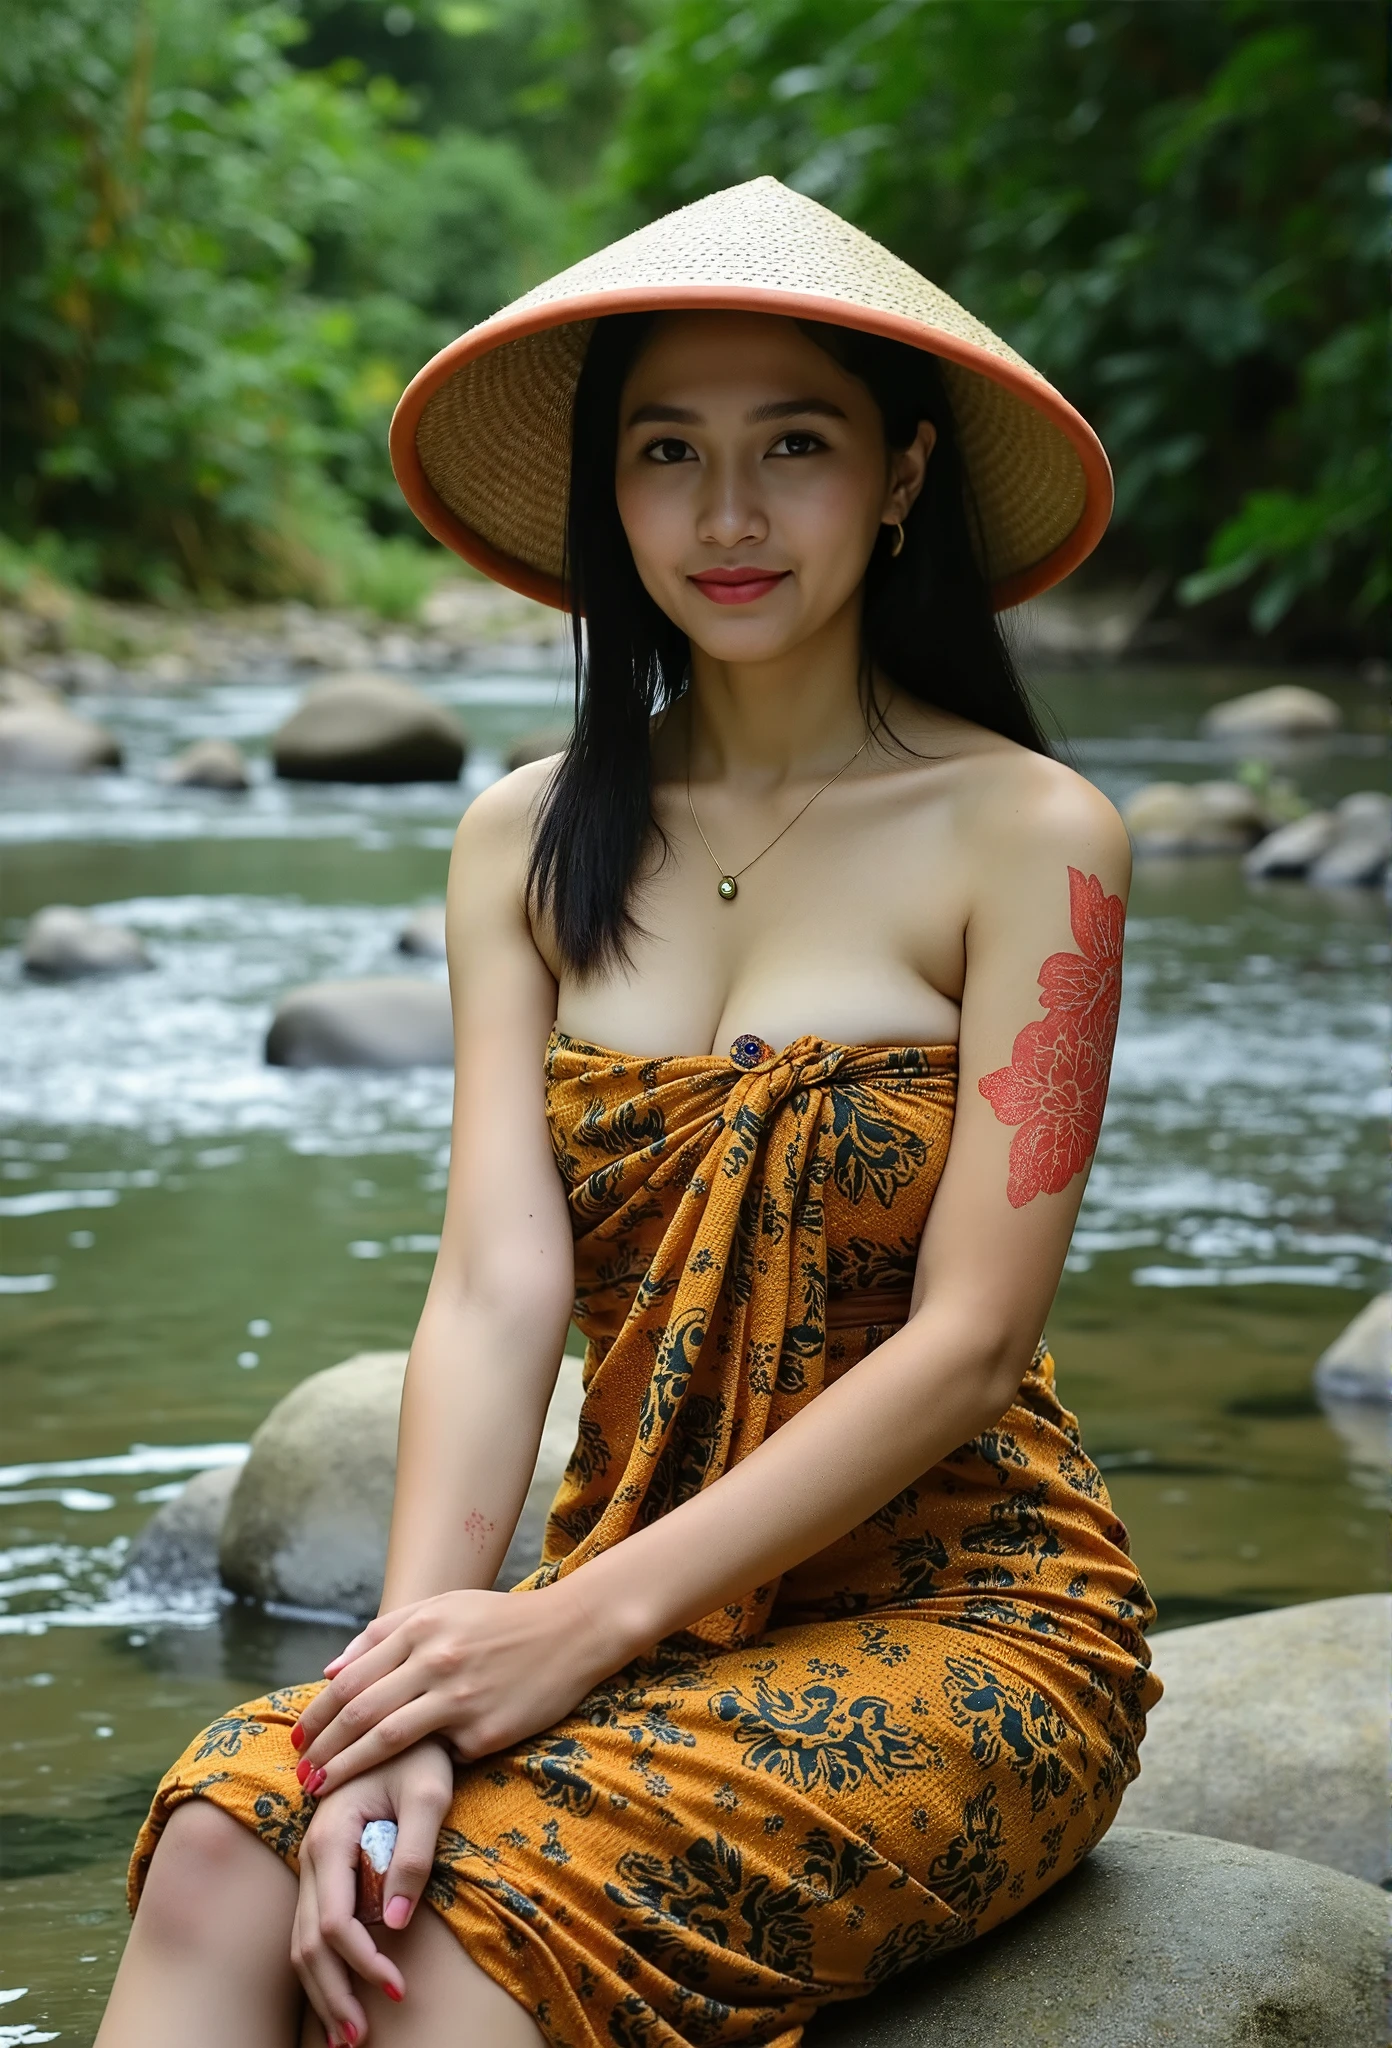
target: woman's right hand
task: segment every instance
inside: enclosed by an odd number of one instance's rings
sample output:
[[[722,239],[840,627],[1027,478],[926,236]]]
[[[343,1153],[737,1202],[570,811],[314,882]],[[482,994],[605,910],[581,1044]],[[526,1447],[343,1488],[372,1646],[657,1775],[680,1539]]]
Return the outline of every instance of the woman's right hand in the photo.
[[[367,1821],[389,1819],[398,1824],[397,1842],[384,1886],[384,1923],[395,1930],[407,1925],[430,1876],[439,1831],[453,1795],[453,1764],[443,1744],[426,1738],[379,1767],[354,1778],[320,1800],[301,1845],[299,1895],[290,1956],[310,2002],[332,2044],[362,2044],[368,2035],[367,2015],[353,1988],[353,1976],[378,1984],[388,1998],[399,2001],[406,1991],[400,1969],[376,1947],[370,1932],[355,1915],[360,1836]]]

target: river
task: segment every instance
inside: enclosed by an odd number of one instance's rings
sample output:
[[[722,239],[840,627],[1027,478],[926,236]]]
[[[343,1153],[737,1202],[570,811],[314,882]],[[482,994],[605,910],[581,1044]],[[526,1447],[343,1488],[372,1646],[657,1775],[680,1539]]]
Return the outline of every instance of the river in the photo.
[[[6,791],[0,967],[0,1324],[7,1401],[0,1497],[0,2043],[90,2043],[124,1934],[124,1856],[158,1770],[217,1709],[320,1667],[342,1632],[247,1611],[163,1612],[134,1608],[111,1591],[133,1532],[193,1471],[236,1458],[270,1405],[305,1375],[362,1349],[405,1346],[428,1278],[445,1183],[450,1077],[271,1070],[261,1045],[278,994],[317,975],[436,971],[394,951],[409,908],[440,897],[455,822],[519,733],[554,721],[560,686],[539,655],[529,669],[484,663],[426,686],[464,718],[474,749],[458,788],[356,789],[276,784],[263,745],[303,688],[293,679],[112,699],[90,707],[122,736],[127,773]],[[1232,859],[1141,863],[1131,901],[1121,1032],[1103,1137],[1049,1330],[1066,1399],[1079,1412],[1167,1625],[1381,1586],[1385,1579],[1373,1430],[1338,1433],[1310,1397],[1311,1363],[1382,1279],[1386,940],[1378,896],[1246,883]],[[1271,676],[1123,668],[1044,678],[1041,685],[1086,772],[1118,801],[1144,780],[1221,775],[1228,757],[1195,736],[1203,707]],[[54,900],[95,907],[142,932],[157,962],[153,973],[49,988],[23,980],[16,945],[29,914]],[[1286,770],[1316,800],[1383,782],[1369,692],[1350,680],[1319,679],[1346,708],[1346,735],[1296,755]],[[180,744],[211,733],[235,737],[254,756],[255,785],[244,797],[164,787],[152,773]]]

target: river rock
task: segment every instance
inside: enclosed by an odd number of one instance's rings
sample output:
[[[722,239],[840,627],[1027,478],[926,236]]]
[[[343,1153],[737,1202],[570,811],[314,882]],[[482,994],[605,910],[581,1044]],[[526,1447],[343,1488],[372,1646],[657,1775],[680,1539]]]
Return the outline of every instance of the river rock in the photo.
[[[272,749],[277,776],[287,779],[365,783],[450,782],[457,780],[467,752],[464,732],[452,715],[413,686],[399,679],[370,673],[336,678],[312,688],[298,709],[273,737]]]
[[[1355,792],[1336,807],[1337,834],[1331,846],[1320,854],[1310,871],[1310,880],[1321,887],[1377,886],[1384,878],[1392,852],[1392,801],[1382,791]]]
[[[126,927],[105,923],[70,905],[50,905],[36,914],[27,928],[21,954],[24,971],[34,978],[55,981],[149,969],[155,965],[141,937]]]
[[[1318,1360],[1315,1370],[1316,1392],[1331,1399],[1381,1405],[1392,1403],[1392,1292],[1384,1292],[1368,1302]]]
[[[1145,785],[1123,806],[1123,815],[1139,854],[1242,853],[1266,832],[1268,819],[1256,794],[1238,782],[1209,781],[1193,784],[1162,782]]]
[[[194,742],[161,769],[161,780],[173,785],[203,787],[228,792],[242,792],[250,786],[250,780],[246,762],[239,748],[230,739],[206,738]]]
[[[398,950],[412,956],[442,959],[446,957],[445,910],[443,905],[436,904],[422,907],[414,913],[400,933],[397,942]]]
[[[18,707],[47,709],[62,714],[67,708],[60,692],[49,684],[37,679],[26,672],[12,668],[2,668],[0,672],[0,710]]]
[[[407,1354],[367,1353],[312,1376],[279,1402],[252,1438],[251,1452],[228,1505],[219,1545],[222,1579],[236,1594],[276,1605],[360,1617],[374,1613],[380,1597],[395,1480],[397,1422]],[[545,1420],[539,1456],[519,1526],[496,1583],[511,1586],[538,1561],[545,1515],[576,1440],[580,1397],[580,1361],[566,1358]]]
[[[1155,1634],[1152,1658],[1166,1691],[1149,1716],[1139,1775],[1125,1795],[1120,1813],[1127,1824],[1211,1835],[1308,1859],[1379,1885],[1392,1875],[1386,1813],[1389,1646],[1392,1642],[1392,1597],[1368,1594],[1291,1607]]]
[[[511,772],[562,752],[569,744],[572,729],[568,725],[537,729],[519,737],[507,751],[506,766]]]
[[[1202,722],[1205,734],[1226,740],[1275,737],[1300,738],[1324,735],[1337,731],[1343,722],[1340,707],[1330,697],[1299,685],[1279,684],[1223,702],[1209,710]]]
[[[0,774],[50,776],[88,773],[121,766],[121,746],[106,729],[58,704],[31,702],[0,708]]]
[[[1259,2048],[1378,2048],[1385,2040],[1382,1984],[1387,1905],[1382,1893],[1352,1877],[1254,1848],[1200,1836],[1116,1826],[1077,1870],[999,1930],[908,1973],[878,1993],[826,2009],[808,2028],[808,2048]]]
[[[268,1064],[292,1067],[399,1068],[453,1064],[453,1036],[449,991],[444,983],[396,976],[384,976],[310,984],[289,993],[278,1006],[267,1036],[265,1054]]]
[[[1302,877],[1317,859],[1328,850],[1338,837],[1339,825],[1333,812],[1313,811],[1304,816],[1279,827],[1254,846],[1244,859],[1244,871],[1251,879]]]
[[[238,1464],[204,1470],[189,1481],[177,1496],[162,1505],[133,1542],[122,1577],[123,1586],[135,1595],[164,1601],[206,1604],[219,1587],[219,1541],[228,1503],[242,1471]]]

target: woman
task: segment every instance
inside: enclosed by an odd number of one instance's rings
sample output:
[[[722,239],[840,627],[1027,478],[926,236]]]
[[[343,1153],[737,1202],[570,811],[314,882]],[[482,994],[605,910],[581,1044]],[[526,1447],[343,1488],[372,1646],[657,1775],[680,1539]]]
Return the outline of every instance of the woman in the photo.
[[[131,1865],[139,1909],[99,2043],[216,2043],[641,2044],[795,2042],[811,2013],[990,1929],[1078,1862],[1114,1818],[1155,1693],[1142,1633],[1153,1611],[1041,1341],[1097,1135],[1117,1010],[1128,842],[1108,802],[1046,753],[991,612],[1066,573],[1106,523],[1108,474],[1091,432],[1044,382],[936,289],[815,204],[762,179],[663,220],[536,291],[426,366],[393,426],[398,476],[429,527],[505,582],[574,605],[583,689],[570,748],[486,791],[460,825],[446,912],[457,1032],[456,1138],[440,1255],[410,1359],[383,1611],[311,1685],[237,1709],[199,1736],[162,1784]],[[491,1591],[526,1490],[572,1307],[589,1341],[579,1438],[523,1598]],[[381,1928],[354,1918],[354,1871],[364,1822],[400,1823]]]

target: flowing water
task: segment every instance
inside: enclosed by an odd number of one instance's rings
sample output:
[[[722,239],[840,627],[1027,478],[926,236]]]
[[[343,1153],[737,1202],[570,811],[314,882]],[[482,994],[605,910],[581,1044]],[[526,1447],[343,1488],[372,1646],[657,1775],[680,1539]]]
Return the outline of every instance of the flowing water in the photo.
[[[152,1612],[113,1591],[132,1533],[193,1471],[236,1459],[270,1405],[305,1375],[361,1349],[405,1346],[428,1278],[446,1173],[449,1075],[286,1072],[262,1063],[264,1032],[279,993],[318,975],[443,971],[401,958],[394,940],[411,906],[440,897],[454,824],[516,735],[556,717],[557,682],[497,664],[429,684],[469,725],[475,748],[458,788],[362,789],[276,785],[261,758],[247,796],[169,789],[152,778],[156,764],[194,736],[228,734],[256,755],[300,688],[259,682],[94,705],[127,744],[127,773],[6,792],[0,968],[0,1324],[6,1391],[0,1498],[0,2042],[89,2043],[124,1935],[124,1856],[158,1770],[218,1708],[318,1669],[343,1632],[245,1610]],[[1309,1394],[1312,1361],[1381,1281],[1384,950],[1382,908],[1372,891],[1326,896],[1296,884],[1248,887],[1233,860],[1142,863],[1132,897],[1122,1024],[1107,1122],[1050,1329],[1061,1375],[1169,1625],[1382,1585],[1375,1425],[1356,1416],[1331,1425]],[[1118,799],[1143,780],[1223,774],[1223,755],[1194,737],[1203,706],[1270,677],[1132,670],[1056,678],[1042,686],[1087,773]],[[143,933],[156,969],[119,980],[41,987],[20,976],[17,942],[28,914],[54,900],[88,906]],[[1285,770],[1316,799],[1383,781],[1366,691],[1335,682],[1351,729],[1339,743],[1295,754]]]

